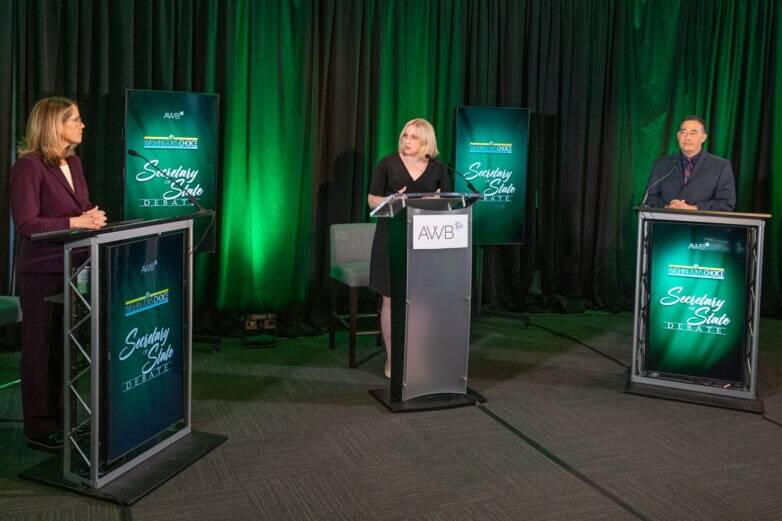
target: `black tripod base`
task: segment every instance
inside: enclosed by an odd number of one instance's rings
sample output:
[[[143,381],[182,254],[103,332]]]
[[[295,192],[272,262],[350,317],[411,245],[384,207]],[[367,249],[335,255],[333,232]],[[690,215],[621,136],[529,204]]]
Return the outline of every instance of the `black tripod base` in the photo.
[[[417,412],[462,407],[475,405],[477,400],[475,396],[468,394],[446,393],[429,395],[403,401],[397,401],[392,399],[390,389],[386,388],[373,389],[368,392],[384,405],[392,412],[398,413],[407,412]]]
[[[122,506],[130,506],[203,457],[228,439],[224,436],[195,431],[191,433],[165,449],[99,489],[94,489],[88,486],[68,481],[63,478],[63,463],[61,454],[40,463],[20,473],[18,477],[37,483],[58,488]]]

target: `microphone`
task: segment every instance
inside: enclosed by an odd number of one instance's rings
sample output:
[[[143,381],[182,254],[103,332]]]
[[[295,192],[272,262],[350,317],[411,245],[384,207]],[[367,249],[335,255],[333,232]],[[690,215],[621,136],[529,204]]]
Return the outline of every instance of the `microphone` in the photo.
[[[641,203],[640,207],[645,207],[647,199],[652,188],[653,188],[659,184],[669,176],[672,174],[675,169],[678,158],[675,158],[671,167],[669,171],[663,176],[650,185],[645,192],[644,197]]]
[[[162,170],[148,158],[142,155],[136,151],[132,149],[128,149],[127,153],[131,156],[137,157],[146,161],[150,165],[159,173],[163,175],[166,179],[170,181],[172,185],[176,184],[176,179],[171,176]],[[196,198],[192,196],[188,190],[183,190],[184,193],[189,202],[201,212],[206,212],[207,210],[198,202]]]
[[[432,156],[429,153],[424,156],[429,160],[436,161],[441,163],[446,166],[446,168],[463,179],[468,187],[473,193],[478,194],[482,193],[464,176],[464,175],[453,168],[448,162],[436,159]]]

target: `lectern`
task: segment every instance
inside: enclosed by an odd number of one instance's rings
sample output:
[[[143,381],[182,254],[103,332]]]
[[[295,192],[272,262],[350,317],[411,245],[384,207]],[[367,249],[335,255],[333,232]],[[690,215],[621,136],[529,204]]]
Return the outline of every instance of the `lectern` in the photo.
[[[751,411],[761,410],[757,395],[757,353],[760,306],[764,226],[770,215],[721,212],[638,208],[639,218],[632,364],[627,390],[634,393]]]
[[[192,221],[194,217],[212,214],[209,210],[190,215],[168,219],[121,222],[98,231],[68,230],[34,235],[31,240],[63,243],[64,253],[64,291],[62,297],[64,320],[64,441],[62,455],[22,473],[23,477],[129,505],[224,441],[225,437],[191,431]],[[52,461],[59,467],[59,472],[52,470]]]
[[[471,295],[471,246],[472,204],[482,198],[480,194],[441,193],[437,194],[395,194],[388,197],[371,213],[382,221],[377,225],[388,227],[392,312],[391,323],[391,376],[389,388],[371,390],[371,394],[394,412],[402,412],[455,407],[474,404],[475,400],[467,391]]]

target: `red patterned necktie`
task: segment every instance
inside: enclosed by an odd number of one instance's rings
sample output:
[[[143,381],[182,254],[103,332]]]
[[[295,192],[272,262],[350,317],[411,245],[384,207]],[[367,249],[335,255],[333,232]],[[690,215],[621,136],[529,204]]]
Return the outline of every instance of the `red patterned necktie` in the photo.
[[[694,165],[692,161],[693,160],[688,159],[687,161],[687,165],[684,171],[684,182],[685,186],[688,183],[689,179],[692,174],[694,169]]]

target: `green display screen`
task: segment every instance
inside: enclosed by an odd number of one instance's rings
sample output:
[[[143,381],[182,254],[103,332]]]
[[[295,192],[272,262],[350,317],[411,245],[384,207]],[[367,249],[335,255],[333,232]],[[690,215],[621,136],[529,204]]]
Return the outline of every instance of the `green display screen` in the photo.
[[[184,215],[196,211],[185,195],[189,193],[205,208],[214,209],[216,204],[216,181],[218,125],[218,95],[180,92],[128,90],[126,100],[125,149],[136,151],[151,161],[125,154],[125,185],[123,218],[148,220]],[[207,224],[199,220],[194,223],[194,236],[200,238]],[[202,244],[198,251],[213,250],[211,235]],[[165,172],[173,181],[158,172],[155,167]]]
[[[108,308],[105,315],[108,344],[108,398],[107,459],[110,463],[182,420],[184,412],[184,350],[186,301],[184,262],[185,232],[175,232],[168,234],[107,247],[106,252],[108,275]]]
[[[742,360],[745,335],[747,288],[747,228],[740,226],[651,221],[651,264],[649,268],[649,292],[648,343],[645,362],[646,370],[666,374],[733,382],[743,382]]]
[[[456,118],[456,171],[464,176],[457,175],[455,179],[455,190],[459,192],[471,192],[465,181],[470,181],[485,198],[473,208],[473,244],[519,244],[524,242],[525,207],[527,180],[529,121],[529,109],[489,107],[458,107]]]

